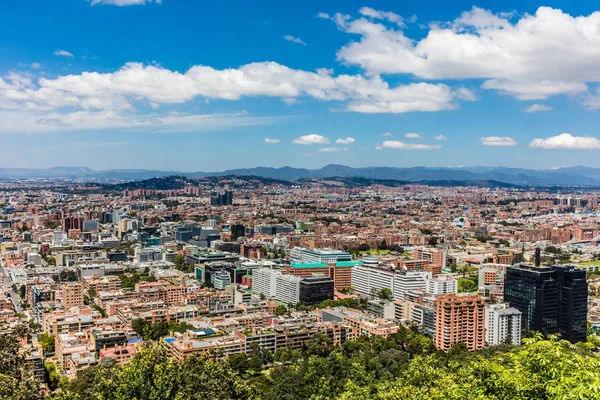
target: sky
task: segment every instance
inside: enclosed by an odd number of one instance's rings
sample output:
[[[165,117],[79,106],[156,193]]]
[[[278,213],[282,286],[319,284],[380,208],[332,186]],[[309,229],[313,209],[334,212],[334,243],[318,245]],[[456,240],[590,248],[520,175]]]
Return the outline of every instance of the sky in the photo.
[[[319,168],[330,163],[359,167],[374,166],[413,167],[504,166],[543,169],[577,165],[600,167],[600,4],[595,1],[459,1],[306,0],[301,2],[254,0],[19,0],[0,3],[0,168],[46,168],[54,166],[83,166],[95,169],[137,168],[188,171],[211,171],[258,166]]]

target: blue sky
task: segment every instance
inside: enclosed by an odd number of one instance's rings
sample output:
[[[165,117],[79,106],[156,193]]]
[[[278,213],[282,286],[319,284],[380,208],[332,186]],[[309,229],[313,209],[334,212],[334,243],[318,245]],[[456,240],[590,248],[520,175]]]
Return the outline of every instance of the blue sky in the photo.
[[[598,2],[460,1],[282,1],[106,0],[23,0],[16,2],[0,2],[0,158],[0,167],[88,166],[95,169],[134,168],[217,171],[230,168],[286,165],[315,168],[331,163],[355,166],[448,166],[501,165],[543,169],[574,165],[600,166],[599,114],[600,102],[600,16]]]

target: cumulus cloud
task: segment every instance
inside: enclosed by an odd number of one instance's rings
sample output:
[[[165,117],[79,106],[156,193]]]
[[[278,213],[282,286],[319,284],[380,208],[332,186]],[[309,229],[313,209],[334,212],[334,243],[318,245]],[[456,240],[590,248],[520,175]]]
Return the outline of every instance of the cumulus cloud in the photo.
[[[91,6],[100,5],[109,5],[124,6],[139,5],[143,5],[151,3],[161,4],[163,0],[91,0]]]
[[[524,111],[529,113],[544,112],[553,110],[554,109],[550,106],[549,106],[542,104],[534,104],[529,107],[527,107]]]
[[[321,135],[315,134],[307,134],[309,135],[304,135],[297,138],[293,140],[294,145],[295,144],[305,145],[320,144],[329,144],[330,140],[327,138]]]
[[[408,139],[422,139],[422,135],[421,135],[417,133],[408,133],[404,134],[404,137]]]
[[[155,105],[184,103],[197,98],[235,100],[249,96],[261,96],[278,97],[287,101],[303,96],[323,101],[343,101],[345,110],[364,113],[396,113],[450,110],[458,107],[457,100],[464,97],[446,84],[414,83],[392,87],[379,76],[367,77],[360,75],[332,75],[332,71],[322,69],[315,72],[296,70],[274,62],[248,63],[238,68],[218,70],[208,66],[196,65],[183,73],[163,68],[158,65],[146,65],[139,63],[128,63],[116,71],[109,73],[87,72],[53,78],[41,78],[36,81],[28,77],[27,81],[11,76],[0,78],[0,108],[9,103],[15,108],[44,108],[77,107],[85,110],[98,109],[134,109],[136,103],[145,102]]]
[[[306,43],[301,39],[300,38],[289,35],[284,35],[283,38],[287,41],[288,41],[306,46]]]
[[[512,147],[517,145],[517,142],[513,138],[507,137],[489,136],[491,137],[483,137],[479,140],[483,146],[506,147]]]
[[[380,146],[376,146],[376,149],[383,148],[395,149],[408,150],[432,150],[441,148],[441,145],[414,144],[410,144],[399,141],[385,140],[387,141],[382,142]]]
[[[389,132],[385,132],[380,135],[381,136],[386,137],[390,137],[393,135]]]
[[[589,136],[585,137],[579,136],[574,136],[568,133],[564,133],[559,135],[546,138],[534,138],[528,146],[532,148],[549,149],[568,149],[591,150],[595,150],[600,149],[600,140],[594,137]]]
[[[264,139],[265,143],[272,144],[276,144],[280,143],[280,139],[274,138],[269,138],[267,137]]]
[[[435,140],[440,141],[444,141],[448,139],[443,135],[440,134],[440,135],[435,136],[434,139]]]
[[[71,52],[64,50],[57,50],[52,54],[59,56],[70,57],[74,57],[74,56]]]
[[[336,144],[351,144],[355,143],[355,139],[351,137],[348,137],[344,139],[343,138],[339,138],[336,140]]]
[[[600,11],[586,16],[572,16],[559,9],[541,7],[533,14],[524,14],[517,19],[513,14],[495,13],[474,6],[470,11],[463,12],[457,19],[430,25],[426,34],[421,38],[408,37],[402,29],[387,23],[376,11],[360,12],[361,16],[356,18],[339,13],[330,17],[340,30],[360,37],[339,49],[336,57],[344,63],[361,67],[370,75],[391,74],[409,74],[419,78],[436,80],[445,79],[484,79],[483,88],[497,90],[523,100],[544,99],[553,95],[564,94],[571,95],[583,92],[587,89],[586,82],[600,82],[600,28]]]
[[[346,148],[332,147],[327,147],[323,148],[320,148],[316,151],[321,152],[337,152],[346,151],[348,150],[347,146]]]

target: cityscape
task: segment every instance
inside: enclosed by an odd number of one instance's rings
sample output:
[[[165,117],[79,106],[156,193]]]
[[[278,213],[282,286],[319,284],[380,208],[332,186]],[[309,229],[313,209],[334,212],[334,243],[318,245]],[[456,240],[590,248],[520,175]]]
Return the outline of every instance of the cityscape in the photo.
[[[600,139],[588,134],[597,124],[600,47],[600,11],[587,4],[486,3],[465,6],[458,1],[410,4],[373,0],[373,4],[333,1],[298,4],[267,1],[209,3],[171,0],[25,0],[0,6],[0,214],[0,400],[184,400],[188,399],[301,400],[459,400],[600,399]]]

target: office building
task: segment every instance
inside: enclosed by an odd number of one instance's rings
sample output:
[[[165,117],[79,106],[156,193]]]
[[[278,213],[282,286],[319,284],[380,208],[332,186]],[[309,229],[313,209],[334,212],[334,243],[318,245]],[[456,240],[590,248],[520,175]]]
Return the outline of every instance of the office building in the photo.
[[[253,291],[263,295],[268,298],[274,298],[276,294],[276,277],[282,273],[278,270],[274,270],[267,268],[259,268],[253,270],[252,277],[252,285]]]
[[[545,335],[560,334],[562,338],[574,342],[586,340],[587,330],[587,304],[588,288],[585,271],[578,270],[571,266],[552,266],[538,267],[521,264],[507,268],[504,284],[504,301],[522,313],[522,329],[537,331]]]
[[[434,339],[436,347],[441,350],[448,351],[455,343],[464,343],[470,351],[479,350],[485,348],[485,329],[484,325],[485,303],[484,299],[478,295],[458,294],[447,294],[438,297],[434,303],[435,327],[435,335]]]
[[[507,343],[517,345],[521,344],[521,317],[522,313],[517,309],[508,307],[508,304],[505,303],[501,304],[493,304],[486,308],[485,313],[485,341],[487,345],[498,345],[503,343]]]
[[[453,276],[442,275],[426,280],[426,286],[425,291],[427,294],[436,295],[458,293],[458,282]]]
[[[315,275],[315,276],[304,278],[299,282],[299,302],[304,305],[314,305],[326,300],[332,300],[334,297],[334,286],[335,288],[334,280],[325,275]]]
[[[329,248],[313,249],[312,250],[297,246],[290,250],[290,260],[294,263],[326,263],[324,264],[335,263],[345,261],[352,261],[352,256],[347,252]]]
[[[276,283],[275,294],[275,300],[281,301],[293,305],[297,305],[300,301],[300,283],[302,278],[290,275],[278,274],[275,278]]]
[[[216,193],[211,196],[211,205],[214,206],[229,206],[233,204],[232,199],[233,199],[232,192],[228,190],[222,193]]]

